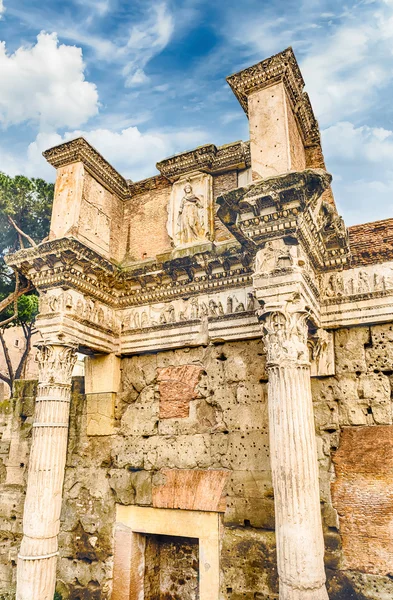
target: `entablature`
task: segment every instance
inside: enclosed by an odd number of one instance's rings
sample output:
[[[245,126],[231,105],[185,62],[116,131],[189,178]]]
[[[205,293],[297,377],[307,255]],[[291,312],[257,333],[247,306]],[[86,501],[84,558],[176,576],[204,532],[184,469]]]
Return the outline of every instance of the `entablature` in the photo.
[[[250,253],[257,250],[271,240],[286,237],[295,244],[300,242],[315,270],[319,271],[328,269],[341,268],[349,262],[349,251],[347,231],[341,217],[337,214],[334,206],[322,200],[321,196],[331,183],[331,176],[322,169],[308,169],[303,171],[291,172],[275,177],[268,177],[248,186],[228,192],[217,199],[219,206],[218,215],[238,241],[244,245]]]
[[[180,176],[195,171],[202,171],[213,175],[225,171],[237,169],[245,169],[251,167],[250,142],[237,141],[217,148],[214,144],[208,144],[197,148],[193,150],[176,155],[159,162],[156,166],[162,175],[172,182],[176,181]]]

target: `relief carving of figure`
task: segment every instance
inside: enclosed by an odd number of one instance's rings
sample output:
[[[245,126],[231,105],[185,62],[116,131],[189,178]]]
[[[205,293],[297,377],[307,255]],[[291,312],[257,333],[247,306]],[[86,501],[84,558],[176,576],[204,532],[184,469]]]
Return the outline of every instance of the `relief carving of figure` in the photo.
[[[255,296],[253,292],[248,292],[247,297],[247,303],[246,310],[249,311],[253,311],[255,307]]]
[[[190,183],[187,183],[184,188],[184,195],[181,201],[180,207],[177,220],[178,234],[179,244],[189,244],[198,240],[204,239],[206,236],[206,227],[204,221],[204,208],[202,200],[194,194],[193,189]]]
[[[212,299],[210,299],[209,302],[209,312],[211,316],[217,316],[218,314],[218,306],[216,302]]]
[[[358,272],[357,292],[360,293],[366,293],[370,291],[370,285],[368,277],[367,272],[363,271]]]
[[[265,246],[262,250],[258,251],[256,255],[255,270],[257,274],[265,274],[273,271],[276,269],[293,266],[293,258],[291,254],[291,250],[289,246],[286,246],[283,240],[279,239],[266,242]]]

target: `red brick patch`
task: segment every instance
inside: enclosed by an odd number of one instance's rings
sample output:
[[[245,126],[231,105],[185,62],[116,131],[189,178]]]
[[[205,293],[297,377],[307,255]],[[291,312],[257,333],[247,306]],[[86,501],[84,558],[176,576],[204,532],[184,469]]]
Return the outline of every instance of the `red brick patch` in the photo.
[[[384,575],[392,572],[393,554],[393,426],[371,426],[369,427],[352,427],[344,428],[341,435],[339,448],[334,458],[337,479],[332,486],[333,503],[340,517],[340,530],[342,537],[344,561],[344,568],[370,573]]]
[[[158,369],[158,378],[160,398],[160,406],[159,415],[161,419],[176,418],[185,418],[189,416],[189,402],[197,397],[196,387],[200,377],[203,368],[197,365],[183,365],[181,366],[174,366]]]

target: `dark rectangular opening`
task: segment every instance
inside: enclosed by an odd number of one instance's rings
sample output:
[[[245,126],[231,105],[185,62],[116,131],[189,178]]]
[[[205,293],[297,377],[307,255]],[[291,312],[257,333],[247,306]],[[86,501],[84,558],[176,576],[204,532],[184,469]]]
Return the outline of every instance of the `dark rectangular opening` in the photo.
[[[145,571],[144,578],[145,600],[199,600],[199,546],[198,539],[194,538],[148,534],[146,538],[145,557]]]

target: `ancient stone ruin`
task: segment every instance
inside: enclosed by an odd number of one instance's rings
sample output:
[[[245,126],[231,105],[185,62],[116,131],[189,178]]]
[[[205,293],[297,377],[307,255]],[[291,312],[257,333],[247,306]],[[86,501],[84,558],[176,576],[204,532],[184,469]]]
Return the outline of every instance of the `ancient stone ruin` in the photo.
[[[58,170],[49,242],[12,254],[7,261],[33,282],[40,295],[39,382],[17,382],[12,399],[1,404],[0,489],[0,596],[25,600],[52,600],[58,598],[77,600],[269,600],[385,600],[393,597],[393,436],[391,388],[393,380],[393,219],[347,228],[337,212],[323,158],[318,127],[295,56],[290,48],[227,79],[249,120],[251,140],[217,147],[212,143],[164,160],[157,165],[160,175],[135,183],[125,179],[83,138],[47,150],[44,157]],[[85,354],[85,377],[72,377],[77,351]]]

